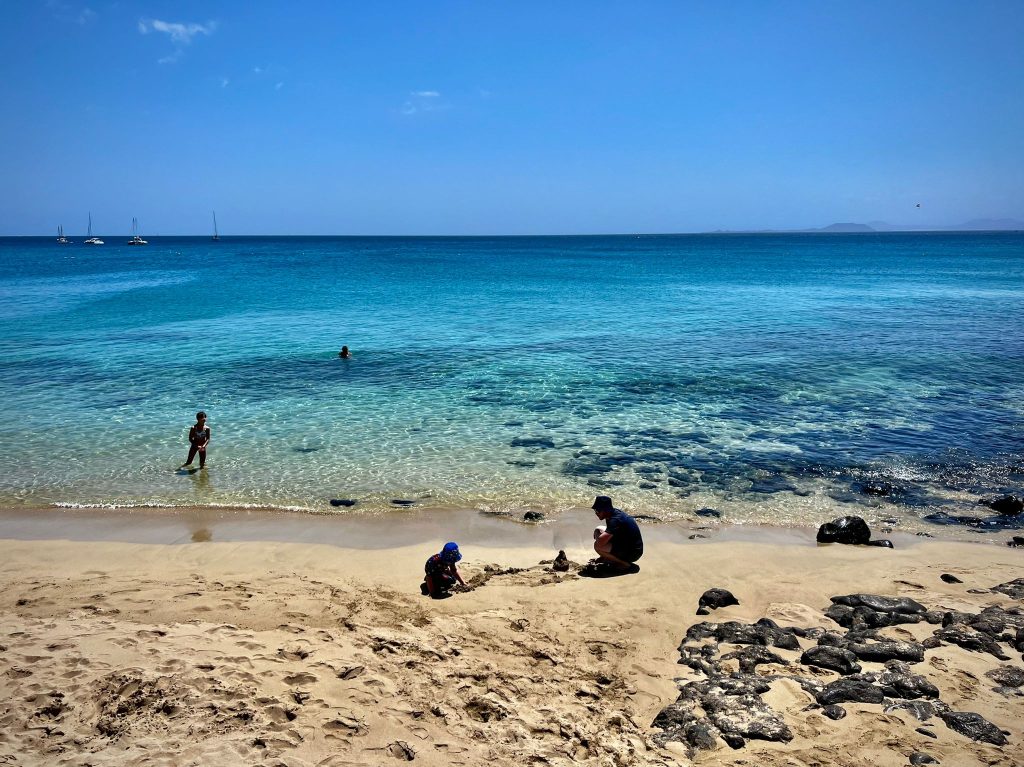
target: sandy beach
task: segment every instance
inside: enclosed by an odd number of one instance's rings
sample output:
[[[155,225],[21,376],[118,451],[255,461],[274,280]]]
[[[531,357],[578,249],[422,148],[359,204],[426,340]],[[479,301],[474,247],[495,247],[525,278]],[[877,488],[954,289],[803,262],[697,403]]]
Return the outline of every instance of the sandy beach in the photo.
[[[937,688],[939,700],[953,712],[975,712],[1004,733],[1005,745],[972,740],[933,716],[922,722],[887,697],[884,703],[842,703],[846,717],[832,722],[794,675],[825,686],[841,677],[837,672],[798,663],[825,631],[846,631],[823,613],[836,595],[869,594],[911,598],[931,611],[967,614],[998,606],[1020,618],[1021,600],[990,589],[1021,576],[1021,551],[1002,546],[898,539],[896,549],[814,545],[813,531],[715,529],[707,540],[689,540],[693,530],[673,525],[645,525],[647,549],[638,575],[595,580],[552,571],[547,564],[561,548],[575,563],[587,561],[593,517],[583,512],[531,527],[466,511],[415,512],[401,518],[328,518],[227,512],[154,510],[140,513],[10,512],[0,515],[0,763],[27,765],[357,765],[398,763],[480,765],[903,765],[925,754],[946,765],[1019,765],[1023,732],[1020,681],[1007,667],[1024,670],[1011,640],[996,643],[1005,658],[936,640],[912,670]],[[767,647],[784,662],[758,662],[752,671],[771,685],[762,698],[792,733],[785,743],[750,739],[735,750],[718,737],[709,749],[696,749],[651,725],[687,683],[706,681],[706,674],[680,662],[680,644],[689,628],[703,621],[751,624],[764,617],[801,630],[798,650]],[[451,537],[463,546],[462,573],[475,588],[441,602],[418,592],[423,561]],[[919,643],[942,626],[923,620],[878,628],[876,638]],[[695,616],[700,594],[714,586],[730,590],[741,603]],[[863,661],[863,674],[883,672],[883,663]],[[735,672],[737,660],[720,660],[723,669]],[[745,648],[722,641],[719,653]]]

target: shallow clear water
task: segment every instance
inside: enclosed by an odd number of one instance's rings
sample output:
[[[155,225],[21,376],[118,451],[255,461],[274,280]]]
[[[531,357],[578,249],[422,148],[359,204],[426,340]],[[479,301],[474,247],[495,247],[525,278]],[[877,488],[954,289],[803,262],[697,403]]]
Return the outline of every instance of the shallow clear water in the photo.
[[[358,498],[360,509],[387,509],[394,497],[494,510],[568,509],[603,491],[634,512],[670,517],[712,505],[733,521],[816,522],[825,514],[874,507],[874,516],[912,520],[937,510],[964,514],[983,495],[1019,490],[1024,482],[1024,234],[971,234],[748,235],[495,238],[154,238],[148,247],[59,245],[48,239],[0,238],[0,391],[6,410],[0,504],[249,504],[329,510],[328,498]],[[207,471],[177,473],[187,451],[186,433],[200,407],[209,413],[213,434]],[[869,479],[895,484],[891,497],[876,500],[859,491]],[[340,345],[352,347],[354,359],[338,360]]]

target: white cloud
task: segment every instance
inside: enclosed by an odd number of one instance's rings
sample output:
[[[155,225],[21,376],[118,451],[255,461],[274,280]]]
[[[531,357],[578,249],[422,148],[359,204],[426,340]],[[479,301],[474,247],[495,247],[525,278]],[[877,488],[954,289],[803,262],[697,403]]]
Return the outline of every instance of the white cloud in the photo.
[[[169,22],[157,19],[140,19],[138,26],[140,33],[147,34],[151,31],[160,32],[168,35],[177,45],[188,45],[195,36],[202,35],[209,36],[217,29],[217,22],[211,21],[205,24]]]
[[[409,97],[402,105],[399,110],[402,115],[413,115],[421,113],[441,111],[449,108],[449,105],[441,101],[441,92],[434,90],[421,90],[409,92]]]
[[[275,90],[281,90],[285,83],[281,82],[277,82],[275,86]]]
[[[220,86],[221,88],[225,88],[230,84],[230,80],[226,77],[222,77],[220,82]]]
[[[252,70],[254,74],[261,74],[263,71],[262,67],[256,66]]]

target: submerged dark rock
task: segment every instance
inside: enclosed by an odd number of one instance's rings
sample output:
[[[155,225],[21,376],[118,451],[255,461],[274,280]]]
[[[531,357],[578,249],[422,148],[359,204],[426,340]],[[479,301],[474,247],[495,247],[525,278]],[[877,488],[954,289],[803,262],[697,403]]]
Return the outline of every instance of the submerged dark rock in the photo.
[[[878,497],[896,496],[902,493],[902,489],[892,483],[883,481],[870,481],[859,484],[859,490],[861,494]]]
[[[868,543],[871,535],[869,525],[859,516],[845,516],[823,524],[819,528],[816,540],[820,543],[836,543],[854,545],[862,545]]]
[[[977,713],[948,711],[939,713],[940,717],[949,728],[973,740],[989,743],[998,746],[1007,744],[1007,739],[1003,731]]]
[[[407,499],[392,499],[391,504],[398,506],[402,506],[406,507],[415,505],[415,501]]]
[[[337,507],[350,507],[355,505],[357,501],[353,499],[330,499],[330,505]]]
[[[532,511],[526,511],[523,516],[524,521],[531,522],[536,522],[541,521],[546,517],[542,512]]]
[[[1013,495],[1005,495],[995,499],[981,501],[981,503],[1002,515],[1007,516],[1015,516],[1024,513],[1024,500]]]
[[[709,611],[733,605],[738,605],[740,604],[733,594],[727,590],[719,588],[713,588],[704,592],[699,600],[697,615],[708,615]]]
[[[695,511],[695,514],[700,517],[713,518],[721,518],[721,513],[715,509],[711,508],[703,508]]]
[[[515,447],[521,447],[545,449],[552,449],[556,446],[554,442],[551,438],[545,437],[524,437],[511,439],[510,446]]]

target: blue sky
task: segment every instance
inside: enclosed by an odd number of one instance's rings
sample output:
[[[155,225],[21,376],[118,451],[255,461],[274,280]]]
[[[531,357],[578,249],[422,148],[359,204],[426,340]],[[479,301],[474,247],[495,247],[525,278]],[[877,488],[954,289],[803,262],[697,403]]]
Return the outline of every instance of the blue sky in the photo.
[[[16,1],[4,4],[0,40],[0,234],[49,234],[59,223],[79,234],[91,209],[98,232],[123,235],[136,215],[148,235],[205,233],[214,208],[224,234],[430,234],[668,232],[821,226],[837,221],[949,224],[977,217],[1024,217],[1024,2],[809,2],[569,2],[188,2]]]

